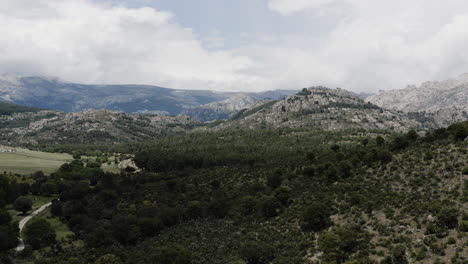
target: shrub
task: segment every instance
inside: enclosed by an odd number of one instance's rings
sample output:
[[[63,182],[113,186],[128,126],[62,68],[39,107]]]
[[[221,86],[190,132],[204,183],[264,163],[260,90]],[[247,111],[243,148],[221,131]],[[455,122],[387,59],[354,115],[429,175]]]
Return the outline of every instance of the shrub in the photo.
[[[274,258],[274,251],[272,247],[267,244],[262,242],[253,241],[249,241],[244,243],[241,248],[239,253],[244,260],[249,264],[266,264],[270,263]]]
[[[331,216],[330,206],[324,203],[320,202],[315,202],[315,203],[306,208],[302,215],[302,221],[301,226],[303,230],[308,231],[312,231],[316,232],[324,229],[332,225],[332,223],[329,217]]]
[[[28,224],[24,232],[25,238],[26,243],[30,244],[34,250],[48,246],[56,243],[56,238],[55,232],[50,223],[43,219],[32,220],[34,221]]]
[[[15,200],[14,205],[15,210],[16,210],[25,214],[30,210],[32,209],[32,200],[26,197],[20,197]]]

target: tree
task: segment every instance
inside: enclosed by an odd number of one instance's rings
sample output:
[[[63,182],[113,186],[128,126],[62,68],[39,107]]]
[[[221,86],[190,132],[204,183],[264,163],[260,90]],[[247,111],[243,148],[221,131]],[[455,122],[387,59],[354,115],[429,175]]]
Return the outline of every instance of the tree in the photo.
[[[327,261],[333,261],[333,263],[342,263],[347,260],[354,253],[360,250],[366,249],[370,240],[368,234],[358,228],[337,227],[330,231],[324,232],[318,239],[318,247],[324,254],[323,259]]]
[[[47,182],[41,185],[41,191],[43,195],[48,196],[49,196],[57,192],[57,188],[56,184],[55,184],[51,182]]]
[[[278,200],[272,197],[266,197],[262,204],[261,208],[262,210],[263,216],[268,218],[278,216],[280,213],[281,209],[281,205]]]
[[[267,244],[262,242],[253,241],[249,241],[242,245],[240,250],[240,254],[243,259],[249,264],[266,264],[270,263],[274,258],[274,251],[272,247]]]
[[[392,250],[392,259],[393,263],[397,264],[405,264],[409,263],[406,257],[406,249],[404,245],[396,245]]]
[[[302,215],[302,221],[301,226],[303,230],[308,231],[312,231],[317,232],[326,228],[332,225],[330,218],[331,213],[330,206],[322,202],[315,202],[315,203],[306,208],[306,209]]]
[[[268,176],[267,179],[267,186],[273,189],[275,189],[279,187],[282,183],[283,180],[281,174],[277,172],[276,172],[273,174]]]
[[[112,254],[107,254],[102,256],[97,260],[96,260],[95,264],[123,264],[123,263],[120,258]]]
[[[55,232],[50,223],[43,219],[37,219],[32,222],[26,226],[26,228],[24,232],[25,238],[26,243],[30,245],[35,250],[51,245],[56,243],[56,236]]]
[[[32,208],[32,200],[26,197],[19,197],[15,200],[14,205],[14,207],[16,211],[22,212],[24,216],[29,210],[33,209]]]
[[[377,136],[376,139],[376,143],[378,146],[382,146],[385,142],[385,139],[381,136]]]
[[[453,229],[457,227],[458,225],[458,217],[459,213],[457,209],[455,208],[444,208],[438,213],[437,218],[437,222],[439,226],[444,227],[449,229]]]
[[[408,139],[408,140],[413,141],[417,139],[418,138],[418,134],[417,133],[415,130],[410,130],[406,135]]]
[[[408,147],[409,146],[409,142],[406,137],[402,136],[398,136],[394,138],[392,142],[391,147],[390,147],[392,151],[395,151],[402,150]]]
[[[306,157],[308,160],[312,162],[315,161],[316,157],[315,153],[311,152],[307,152]]]
[[[8,250],[13,248],[17,246],[18,241],[17,236],[18,238],[18,230],[17,226],[12,224],[11,221],[11,217],[7,211],[2,209],[0,209],[0,252]]]

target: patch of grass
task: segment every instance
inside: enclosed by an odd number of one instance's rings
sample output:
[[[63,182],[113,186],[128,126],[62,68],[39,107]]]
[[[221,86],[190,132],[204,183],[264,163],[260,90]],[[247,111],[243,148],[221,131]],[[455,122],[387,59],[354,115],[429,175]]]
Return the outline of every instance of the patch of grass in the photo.
[[[101,168],[106,172],[115,173],[120,173],[120,169],[118,168],[117,164],[116,164],[113,162],[112,161],[110,165],[109,165],[106,163],[102,164]]]
[[[45,218],[51,225],[53,229],[54,229],[56,233],[56,237],[57,241],[60,241],[70,235],[71,235],[75,234],[69,229],[67,225],[63,224],[58,218]]]
[[[9,173],[25,175],[33,173],[37,171],[42,171],[47,174],[51,173],[58,169],[64,163],[73,160],[72,156],[68,154],[56,153],[48,153],[36,151],[29,150],[20,148],[16,148],[17,152],[13,153],[0,153],[0,172],[5,172]],[[0,150],[9,148],[11,147],[6,147],[0,146]]]

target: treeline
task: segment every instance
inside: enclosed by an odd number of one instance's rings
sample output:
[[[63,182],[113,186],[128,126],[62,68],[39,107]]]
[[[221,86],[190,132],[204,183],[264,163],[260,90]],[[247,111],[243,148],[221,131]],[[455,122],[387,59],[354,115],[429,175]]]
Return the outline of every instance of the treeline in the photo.
[[[0,115],[10,115],[14,113],[31,112],[37,112],[44,109],[42,109],[31,107],[23,106],[5,102],[0,101]]]

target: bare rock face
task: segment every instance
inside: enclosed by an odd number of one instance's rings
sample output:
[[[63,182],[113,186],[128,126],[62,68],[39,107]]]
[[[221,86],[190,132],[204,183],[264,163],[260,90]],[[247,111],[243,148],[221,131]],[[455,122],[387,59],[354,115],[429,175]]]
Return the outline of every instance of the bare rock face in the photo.
[[[367,101],[384,108],[406,112],[425,112],[428,116],[432,117],[438,126],[445,126],[457,122],[468,120],[468,74],[464,74],[455,79],[437,82],[426,82],[418,86],[409,86],[404,89],[398,90],[385,91],[367,98]]]
[[[420,128],[421,124],[415,120],[409,118],[407,115],[398,113],[396,111],[384,110],[355,96],[351,93],[342,89],[331,89],[323,87],[313,87],[308,89],[305,88],[297,94],[289,96],[283,100],[278,101],[270,100],[255,103],[251,107],[240,112],[229,121],[222,124],[214,129],[219,129],[236,127],[245,128],[278,128],[282,127],[325,130],[356,129],[372,129],[402,131],[406,131],[412,128]]]

